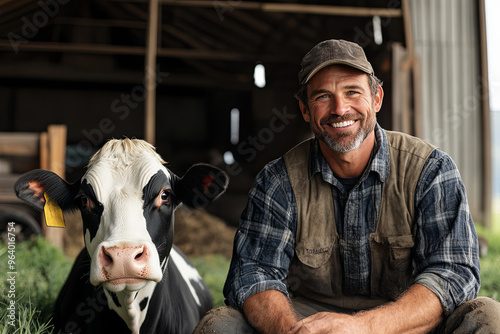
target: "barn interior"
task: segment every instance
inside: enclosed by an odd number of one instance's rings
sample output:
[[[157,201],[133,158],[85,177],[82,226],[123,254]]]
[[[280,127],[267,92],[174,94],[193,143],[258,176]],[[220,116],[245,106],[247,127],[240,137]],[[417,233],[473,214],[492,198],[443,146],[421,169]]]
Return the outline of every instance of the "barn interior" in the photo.
[[[309,126],[303,121],[295,97],[300,60],[311,47],[324,39],[339,38],[354,41],[363,46],[379,78],[383,80],[385,92],[391,91],[391,75],[392,50],[394,44],[405,46],[405,22],[401,1],[385,0],[292,1],[245,2],[241,1],[176,1],[162,0],[155,6],[144,0],[38,1],[0,1],[0,132],[42,132],[51,124],[63,124],[67,126],[66,177],[70,182],[79,179],[89,158],[107,139],[127,137],[147,138],[146,109],[148,78],[154,77],[155,101],[153,137],[149,137],[174,172],[181,174],[194,162],[210,162],[228,171],[232,178],[228,194],[210,208],[230,224],[236,226],[238,217],[245,204],[246,194],[256,174],[265,163],[280,156],[292,146],[310,135]],[[154,64],[149,70],[145,70],[152,12],[157,19]],[[391,99],[387,98],[379,115],[379,124],[388,129],[392,128]],[[265,86],[259,88],[254,81],[254,73],[257,63],[265,67]]]

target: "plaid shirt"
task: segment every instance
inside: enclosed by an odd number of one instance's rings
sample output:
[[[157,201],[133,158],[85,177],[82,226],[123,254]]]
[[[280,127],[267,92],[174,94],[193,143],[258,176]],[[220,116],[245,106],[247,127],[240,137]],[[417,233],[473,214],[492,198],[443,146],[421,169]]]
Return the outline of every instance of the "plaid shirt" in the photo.
[[[417,229],[412,261],[414,282],[425,286],[438,296],[447,315],[462,303],[476,297],[480,285],[477,235],[467,202],[465,189],[456,165],[448,155],[437,149],[432,152],[423,169],[416,188],[415,207]],[[235,238],[233,256],[224,289],[227,304],[242,309],[244,301],[249,297],[259,292],[272,289],[280,291],[288,296],[286,281],[289,266],[293,258],[297,221],[297,207],[283,158],[279,158],[265,166],[257,176],[254,184],[250,191],[247,206],[242,214]],[[376,124],[376,143],[372,160],[358,183],[351,191],[347,191],[335,176],[320,151],[318,144],[312,149],[309,170],[311,178],[315,173],[321,173],[324,180],[332,185],[338,234],[340,238],[348,242],[349,251],[341,251],[344,278],[343,289],[346,294],[365,294],[370,291],[370,261],[369,236],[376,228],[373,217],[377,217],[382,194],[382,186],[389,173],[389,151],[386,133]]]

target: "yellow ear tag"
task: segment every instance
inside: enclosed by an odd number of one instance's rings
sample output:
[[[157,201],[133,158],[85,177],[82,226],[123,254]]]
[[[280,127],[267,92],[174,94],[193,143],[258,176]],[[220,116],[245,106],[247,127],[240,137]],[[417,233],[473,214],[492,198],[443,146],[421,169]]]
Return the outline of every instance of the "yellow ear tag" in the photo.
[[[47,193],[44,193],[45,202],[44,209],[44,213],[45,217],[46,225],[50,227],[60,227],[64,228],[65,224],[63,214],[61,209],[56,202],[52,200],[48,197]]]

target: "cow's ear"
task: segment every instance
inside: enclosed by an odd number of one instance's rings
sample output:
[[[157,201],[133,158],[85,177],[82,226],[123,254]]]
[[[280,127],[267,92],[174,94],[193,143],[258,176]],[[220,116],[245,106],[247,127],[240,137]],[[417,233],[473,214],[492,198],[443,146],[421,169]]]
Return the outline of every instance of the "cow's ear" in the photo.
[[[60,221],[62,218],[62,211],[68,211],[76,209],[76,205],[74,203],[74,199],[79,190],[74,186],[69,184],[56,174],[50,171],[44,170],[33,170],[22,175],[15,184],[14,189],[17,197],[39,210],[43,210],[45,214],[47,225],[52,226],[64,226],[64,223]]]
[[[202,208],[207,206],[212,201],[222,194],[227,188],[229,181],[228,175],[220,169],[214,166],[206,164],[196,164],[189,169],[183,177],[177,180],[175,188],[176,192],[177,200],[193,208]]]

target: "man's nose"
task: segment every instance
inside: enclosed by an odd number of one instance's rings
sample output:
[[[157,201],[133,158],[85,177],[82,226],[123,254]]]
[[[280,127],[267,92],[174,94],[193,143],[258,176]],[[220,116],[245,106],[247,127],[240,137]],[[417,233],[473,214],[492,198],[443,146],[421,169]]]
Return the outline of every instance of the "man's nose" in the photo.
[[[334,96],[332,103],[331,109],[330,113],[341,116],[348,112],[350,107],[348,101],[347,101],[341,96]]]

